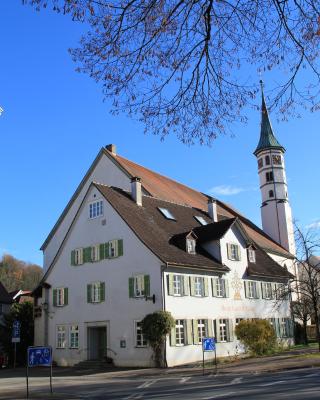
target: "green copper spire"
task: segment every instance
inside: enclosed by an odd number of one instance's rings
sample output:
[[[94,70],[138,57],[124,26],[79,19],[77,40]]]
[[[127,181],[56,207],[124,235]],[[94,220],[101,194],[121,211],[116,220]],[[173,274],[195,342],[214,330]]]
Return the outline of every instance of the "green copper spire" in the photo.
[[[260,151],[268,149],[277,149],[282,150],[284,153],[285,151],[284,147],[279,144],[273,133],[272,127],[269,118],[268,112],[265,101],[263,89],[263,83],[264,82],[260,81],[262,94],[262,105],[261,112],[262,110],[261,123],[260,139],[256,150],[254,151],[254,155],[257,155]]]

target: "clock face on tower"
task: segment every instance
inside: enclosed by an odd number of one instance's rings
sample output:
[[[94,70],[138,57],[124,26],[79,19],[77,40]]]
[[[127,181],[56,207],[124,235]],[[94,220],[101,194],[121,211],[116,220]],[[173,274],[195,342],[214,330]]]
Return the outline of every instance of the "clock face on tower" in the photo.
[[[281,155],[273,155],[272,157],[272,161],[274,165],[281,165]]]

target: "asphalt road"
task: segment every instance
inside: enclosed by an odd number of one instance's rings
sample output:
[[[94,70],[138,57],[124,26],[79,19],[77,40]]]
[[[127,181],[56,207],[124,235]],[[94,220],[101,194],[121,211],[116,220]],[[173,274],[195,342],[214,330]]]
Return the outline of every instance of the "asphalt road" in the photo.
[[[166,400],[171,399],[184,400],[195,399],[199,400],[228,399],[243,399],[247,400],[266,399],[270,400],[287,399],[320,399],[320,368],[305,369],[286,371],[274,373],[250,374],[211,374],[206,376],[186,374],[128,377],[109,377],[105,374],[78,377],[68,376],[54,377],[53,384],[54,393],[50,396],[49,387],[49,381],[47,377],[35,377],[30,379],[30,399],[65,399],[143,400]],[[26,398],[25,381],[22,377],[4,377],[0,377],[0,399],[20,400]]]

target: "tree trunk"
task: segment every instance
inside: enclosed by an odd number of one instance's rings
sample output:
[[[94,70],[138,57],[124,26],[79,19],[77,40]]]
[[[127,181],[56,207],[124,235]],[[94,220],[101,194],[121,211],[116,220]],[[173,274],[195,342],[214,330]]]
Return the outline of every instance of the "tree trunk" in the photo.
[[[318,344],[318,349],[320,353],[320,338],[319,321],[318,310],[317,306],[314,307],[315,315],[314,314],[315,321],[316,337]]]
[[[309,344],[308,340],[307,329],[307,320],[303,319],[303,330],[304,340],[304,344],[307,345]]]

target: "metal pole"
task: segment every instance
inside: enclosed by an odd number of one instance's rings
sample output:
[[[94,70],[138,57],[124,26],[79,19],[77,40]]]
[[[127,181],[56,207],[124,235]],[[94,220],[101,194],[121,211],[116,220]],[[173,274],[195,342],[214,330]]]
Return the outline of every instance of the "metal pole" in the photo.
[[[14,342],[14,363],[13,367],[16,368],[16,342]]]
[[[53,393],[52,382],[52,361],[51,359],[50,372],[50,387],[51,395]]]
[[[216,350],[216,346],[215,348],[215,372],[217,372],[217,361]]]
[[[204,371],[205,367],[204,362],[204,351],[202,348],[203,352],[203,374],[204,376]]]
[[[28,377],[28,360],[27,360],[26,375],[27,390],[27,400],[29,397],[29,392]]]

